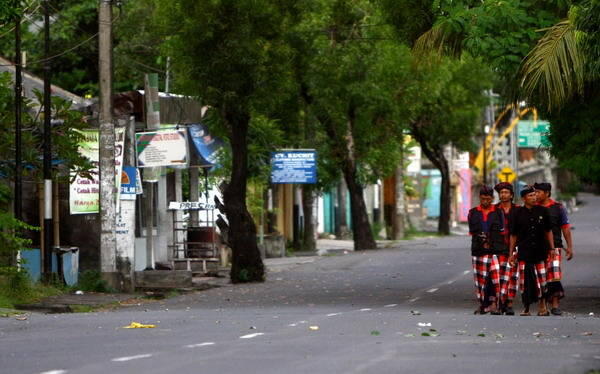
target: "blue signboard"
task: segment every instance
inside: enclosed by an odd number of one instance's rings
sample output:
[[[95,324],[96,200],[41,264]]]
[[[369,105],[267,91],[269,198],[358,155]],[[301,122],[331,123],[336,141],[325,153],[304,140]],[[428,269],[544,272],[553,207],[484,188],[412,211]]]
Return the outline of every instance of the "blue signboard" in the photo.
[[[215,168],[219,168],[218,162],[219,152],[224,144],[222,140],[211,135],[206,125],[202,124],[190,124],[188,127],[188,131],[193,145],[196,150],[198,157],[198,162],[193,162],[192,166],[208,167]]]
[[[137,171],[136,167],[130,166],[123,166],[121,184],[121,193],[120,198],[123,200],[135,200],[136,198]]]
[[[282,151],[272,152],[271,159],[271,182],[277,184],[313,184],[317,182],[317,171],[316,167],[317,155],[315,150],[295,150],[291,151]]]

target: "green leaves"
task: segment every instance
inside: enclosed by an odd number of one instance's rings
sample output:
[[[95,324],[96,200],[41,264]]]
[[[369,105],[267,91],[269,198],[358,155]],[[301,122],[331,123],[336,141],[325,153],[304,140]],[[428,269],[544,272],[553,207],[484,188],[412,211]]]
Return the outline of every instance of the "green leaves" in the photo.
[[[521,70],[522,89],[525,97],[536,96],[550,108],[555,109],[575,94],[582,92],[584,81],[584,59],[577,42],[576,31],[570,21],[566,20],[558,23],[547,30],[544,36],[531,51],[523,62]]]

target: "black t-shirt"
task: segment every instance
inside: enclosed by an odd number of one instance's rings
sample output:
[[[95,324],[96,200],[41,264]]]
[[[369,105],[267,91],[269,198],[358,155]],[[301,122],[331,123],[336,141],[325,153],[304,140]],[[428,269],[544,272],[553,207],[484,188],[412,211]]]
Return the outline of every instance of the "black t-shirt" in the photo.
[[[516,210],[511,224],[510,233],[517,236],[518,258],[519,260],[531,263],[544,261],[548,255],[549,245],[546,238],[546,233],[552,230],[552,226],[548,209],[544,207],[535,205],[530,209],[524,206],[520,207]]]
[[[484,211],[481,206],[470,209],[468,216],[469,230],[471,237],[471,252],[473,256],[480,256],[488,254],[508,254],[504,241],[504,223],[505,221],[503,211],[492,204],[488,211]],[[485,248],[484,244],[486,241],[489,245],[489,248]]]

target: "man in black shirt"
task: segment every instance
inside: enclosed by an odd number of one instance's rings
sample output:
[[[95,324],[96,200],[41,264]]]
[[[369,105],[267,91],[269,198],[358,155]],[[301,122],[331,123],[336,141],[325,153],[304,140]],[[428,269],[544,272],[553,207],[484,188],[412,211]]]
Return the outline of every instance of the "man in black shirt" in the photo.
[[[489,312],[493,314],[501,314],[498,310],[498,303],[500,296],[500,271],[497,255],[503,248],[504,239],[502,234],[504,229],[504,218],[501,209],[497,209],[492,203],[493,199],[493,189],[487,186],[483,186],[480,191],[480,205],[470,210],[468,216],[469,229],[471,237],[471,250],[474,279],[479,306],[475,313],[482,314]],[[491,291],[486,299],[486,288],[487,284],[491,284]]]
[[[493,188],[497,191],[500,202],[496,204],[497,208],[502,210],[504,217],[504,246],[502,251],[497,255],[500,267],[501,311],[507,315],[514,315],[513,307],[513,300],[516,295],[518,282],[516,269],[509,264],[508,260],[510,244],[510,229],[514,214],[519,206],[513,203],[514,193],[512,184],[505,182],[500,182]]]
[[[549,315],[545,302],[546,286],[546,267],[545,262],[550,253],[554,251],[554,244],[552,236],[552,228],[549,213],[547,208],[537,205],[535,189],[531,186],[526,186],[521,192],[524,205],[516,210],[510,229],[510,252],[509,261],[513,267],[518,260],[518,270],[519,288],[525,308],[521,315],[530,315],[529,308],[531,303],[539,301],[538,315],[543,316]],[[518,253],[515,257],[515,247],[518,247]]]
[[[537,200],[537,204],[546,207],[549,211],[552,228],[555,251],[546,263],[547,271],[547,299],[550,304],[551,302],[550,311],[552,315],[561,315],[562,313],[559,307],[559,300],[564,297],[564,290],[561,281],[562,277],[561,264],[562,260],[561,249],[565,250],[567,260],[571,260],[573,256],[573,247],[572,238],[568,216],[565,207],[560,203],[551,198],[551,183],[543,182],[545,183],[535,183],[534,187],[536,190]],[[562,239],[563,234],[566,242],[566,248],[564,245]]]

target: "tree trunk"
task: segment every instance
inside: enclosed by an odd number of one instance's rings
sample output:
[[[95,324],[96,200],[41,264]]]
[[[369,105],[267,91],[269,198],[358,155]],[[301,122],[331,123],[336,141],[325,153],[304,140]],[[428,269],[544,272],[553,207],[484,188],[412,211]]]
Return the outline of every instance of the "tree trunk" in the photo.
[[[450,231],[450,214],[451,210],[450,187],[450,172],[448,162],[444,154],[443,147],[445,146],[438,144],[429,144],[421,129],[425,124],[418,121],[411,123],[411,133],[419,143],[423,152],[426,156],[434,165],[440,171],[442,180],[441,181],[440,214],[438,221],[438,233],[442,235],[449,235]]]
[[[363,188],[359,182],[356,161],[354,151],[354,147],[353,126],[355,118],[355,109],[351,107],[348,114],[348,121],[345,139],[345,149],[343,153],[343,165],[342,169],[350,196],[351,207],[352,227],[355,250],[376,249],[376,244],[368,217],[366,206],[364,201]]]
[[[302,185],[302,198],[304,217],[303,245],[303,250],[306,251],[313,252],[316,250],[315,229],[315,222],[313,214],[314,204],[314,189],[312,185]]]
[[[449,235],[450,231],[451,200],[450,172],[447,160],[443,154],[443,149],[440,148],[441,157],[440,160],[440,170],[442,179],[441,182],[440,211],[440,215],[438,223],[438,233],[444,235]]]
[[[343,169],[350,196],[351,207],[352,227],[355,250],[376,249],[376,243],[374,239],[369,220],[364,199],[362,186],[358,182],[356,176],[356,169],[352,170]]]
[[[393,239],[398,240],[403,239],[405,234],[405,204],[404,181],[404,173],[403,162],[401,159],[400,166],[396,169],[395,176],[395,213],[393,217]]]
[[[257,233],[255,224],[246,206],[248,164],[247,163],[248,150],[247,136],[250,118],[248,114],[225,112],[225,119],[231,128],[230,136],[232,151],[232,165],[231,178],[224,191],[224,205],[225,213],[229,223],[228,238],[229,244],[232,250],[232,266],[230,276],[232,283],[256,282],[265,280],[265,270],[257,243]]]
[[[335,234],[338,239],[347,239],[349,236],[348,222],[346,212],[347,212],[346,203],[347,199],[346,194],[347,188],[343,179],[337,184],[337,206],[335,224]]]

